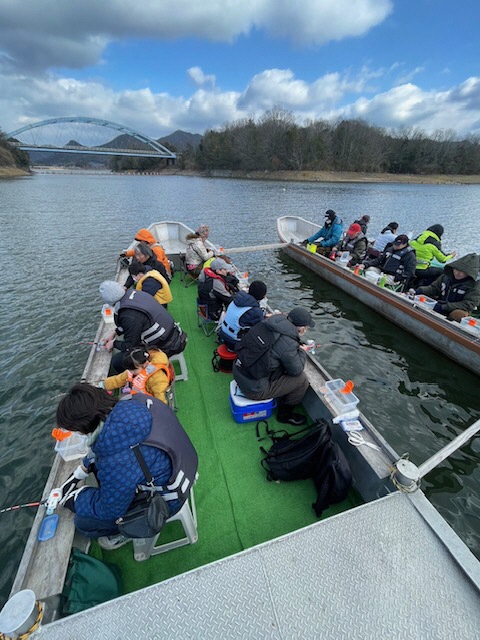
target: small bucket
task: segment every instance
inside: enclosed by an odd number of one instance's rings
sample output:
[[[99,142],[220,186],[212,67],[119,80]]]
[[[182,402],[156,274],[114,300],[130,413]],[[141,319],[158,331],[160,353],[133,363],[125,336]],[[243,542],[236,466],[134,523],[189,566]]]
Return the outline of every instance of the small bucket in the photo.
[[[40,604],[36,600],[34,592],[29,589],[25,589],[14,594],[7,602],[0,613],[0,633],[2,637],[11,638],[15,638],[26,637],[32,633],[39,627],[42,616],[43,610]]]
[[[232,373],[233,364],[237,357],[236,353],[229,350],[228,349],[225,344],[221,344],[214,352],[212,360],[212,367],[215,372]]]

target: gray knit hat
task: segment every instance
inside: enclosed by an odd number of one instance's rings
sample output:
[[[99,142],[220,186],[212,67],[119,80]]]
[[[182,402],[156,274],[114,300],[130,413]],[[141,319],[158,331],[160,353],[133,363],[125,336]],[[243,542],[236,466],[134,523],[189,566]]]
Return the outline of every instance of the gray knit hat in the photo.
[[[123,297],[126,292],[124,287],[115,281],[109,280],[102,282],[99,288],[100,295],[104,301],[108,304],[113,306],[117,302]]]
[[[227,271],[231,269],[231,266],[225,261],[221,258],[216,258],[211,262],[210,266],[211,270],[216,271],[222,269],[226,269]]]

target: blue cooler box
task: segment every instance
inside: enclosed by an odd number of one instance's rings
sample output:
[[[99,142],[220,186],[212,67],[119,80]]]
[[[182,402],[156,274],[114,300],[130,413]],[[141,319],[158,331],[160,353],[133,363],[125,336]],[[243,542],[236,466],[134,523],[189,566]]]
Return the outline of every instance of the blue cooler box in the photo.
[[[236,423],[243,423],[265,419],[269,418],[272,414],[272,412],[276,405],[275,399],[270,399],[259,401],[254,401],[244,396],[236,383],[233,379],[230,384],[230,400],[231,412]]]

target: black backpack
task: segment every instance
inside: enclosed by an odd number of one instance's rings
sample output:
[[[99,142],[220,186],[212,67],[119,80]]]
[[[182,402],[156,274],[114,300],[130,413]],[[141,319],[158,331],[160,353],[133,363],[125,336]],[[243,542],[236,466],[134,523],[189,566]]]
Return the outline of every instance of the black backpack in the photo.
[[[268,329],[262,321],[250,328],[246,334],[244,334],[235,348],[237,355],[237,359],[242,369],[246,371],[247,375],[252,378],[258,380],[269,376],[270,372],[271,352],[271,348],[279,336],[279,334]]]
[[[262,466],[267,472],[267,480],[282,480],[289,481],[299,479],[313,478],[318,497],[312,506],[318,518],[325,508],[345,500],[352,485],[352,476],[350,468],[344,454],[332,438],[330,424],[324,420],[317,420],[315,423],[301,430],[291,434],[283,430],[274,432],[269,430],[267,424],[267,434],[273,441],[272,446],[268,452],[261,446],[261,450],[265,455],[261,462]],[[257,427],[257,437],[260,439],[258,422]]]

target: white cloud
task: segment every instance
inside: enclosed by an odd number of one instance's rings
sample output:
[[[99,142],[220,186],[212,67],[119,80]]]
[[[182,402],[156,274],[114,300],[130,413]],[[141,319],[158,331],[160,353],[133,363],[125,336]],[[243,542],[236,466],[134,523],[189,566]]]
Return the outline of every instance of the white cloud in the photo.
[[[201,68],[196,66],[189,69],[186,71],[194,83],[197,87],[201,87],[205,85],[215,86],[216,79],[215,75],[209,75],[205,74]]]
[[[80,68],[99,62],[104,49],[109,42],[131,38],[149,38],[165,40],[193,37],[219,42],[231,42],[236,38],[256,30],[263,31],[271,36],[286,39],[301,45],[320,45],[330,41],[364,34],[383,21],[392,10],[392,0],[312,0],[231,0],[210,0],[206,2],[187,0],[143,0],[133,6],[131,0],[111,0],[104,2],[93,0],[3,0],[0,4],[0,40],[2,48],[9,60],[21,68],[36,70],[60,67]]]
[[[338,115],[349,118],[361,118],[380,126],[396,128],[401,127],[418,127],[430,132],[440,129],[453,129],[459,134],[465,134],[477,130],[478,134],[479,120],[478,115],[480,108],[480,78],[474,77],[468,79],[460,85],[445,91],[425,91],[411,83],[395,87],[372,98],[361,97],[352,104],[339,110]]]
[[[200,69],[186,71],[190,77],[196,77],[200,85],[190,96],[174,96],[166,92],[156,93],[149,89],[115,91],[99,82],[70,79],[47,74],[32,78],[26,75],[0,75],[0,111],[2,115],[1,127],[7,132],[28,124],[51,118],[73,115],[101,118],[129,126],[155,138],[179,129],[202,133],[208,128],[215,128],[245,117],[260,117],[267,110],[278,107],[292,112],[299,122],[309,119],[361,118],[375,125],[392,128],[417,126],[429,132],[439,129],[454,129],[460,134],[466,134],[479,128],[478,115],[480,108],[480,78],[471,77],[459,85],[443,91],[426,91],[412,83],[407,83],[376,94],[372,92],[371,80],[378,77],[379,72],[363,68],[355,75],[351,72],[325,74],[310,83],[296,77],[289,69],[269,69],[254,76],[243,92],[227,91],[212,85],[211,77]]]

